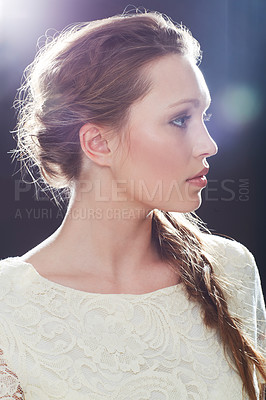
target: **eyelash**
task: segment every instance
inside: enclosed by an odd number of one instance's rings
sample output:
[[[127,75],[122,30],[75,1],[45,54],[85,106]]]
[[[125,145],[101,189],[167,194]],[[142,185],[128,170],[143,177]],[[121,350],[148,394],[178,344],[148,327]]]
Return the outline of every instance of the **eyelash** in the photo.
[[[191,119],[191,115],[183,115],[183,116],[176,118],[169,123],[178,128],[185,129],[187,127],[186,122],[187,121]],[[211,113],[206,114],[206,112],[203,116],[203,121],[206,122],[210,120],[212,115]],[[183,120],[183,122],[181,122],[181,125],[176,124],[175,121],[180,121]]]

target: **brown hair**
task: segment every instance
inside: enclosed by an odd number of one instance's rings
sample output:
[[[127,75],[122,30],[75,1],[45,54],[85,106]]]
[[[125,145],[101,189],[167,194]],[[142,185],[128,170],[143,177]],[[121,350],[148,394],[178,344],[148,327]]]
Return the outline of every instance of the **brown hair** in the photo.
[[[77,25],[64,31],[41,50],[32,64],[27,70],[24,84],[21,88],[15,105],[18,109],[18,122],[17,135],[18,143],[17,156],[29,165],[37,165],[44,177],[51,186],[60,187],[69,187],[72,181],[78,179],[81,167],[81,150],[79,140],[79,131],[81,126],[89,121],[118,129],[126,122],[130,106],[147,93],[152,83],[144,77],[143,68],[155,59],[172,53],[191,56],[197,64],[201,59],[201,51],[198,43],[187,29],[156,12],[145,13],[120,15],[98,21]],[[201,305],[206,326],[216,329],[220,335],[226,351],[232,356],[246,391],[251,400],[256,399],[253,377],[254,365],[265,379],[263,365],[263,358],[252,346],[242,333],[237,320],[230,315],[222,286],[214,272],[211,257],[204,249],[203,235],[191,213],[183,215],[183,220],[176,218],[171,213],[154,210],[152,224],[153,239],[163,259],[170,263],[180,275],[190,298]]]
[[[26,78],[14,107],[19,109],[18,146],[24,160],[39,167],[46,181],[53,186],[60,187],[68,186],[71,181],[78,178],[81,165],[81,150],[79,142],[79,128],[88,121],[105,125],[118,131],[127,117],[127,113],[131,104],[146,94],[151,84],[143,76],[143,67],[157,58],[172,53],[189,54],[196,60],[200,59],[200,51],[198,43],[186,29],[181,27],[177,28],[170,20],[166,21],[159,13],[117,16],[97,21],[77,25],[63,32],[43,48],[26,71]]]

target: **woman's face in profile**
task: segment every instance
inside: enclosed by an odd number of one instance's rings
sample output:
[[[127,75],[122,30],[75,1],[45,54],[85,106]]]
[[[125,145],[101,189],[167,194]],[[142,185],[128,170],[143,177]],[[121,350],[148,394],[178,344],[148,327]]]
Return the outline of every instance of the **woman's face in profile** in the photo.
[[[152,88],[144,98],[132,105],[130,111],[128,124],[129,146],[127,157],[121,166],[122,159],[117,158],[115,168],[115,177],[127,182],[127,189],[130,194],[130,200],[135,203],[135,207],[143,207],[147,210],[156,208],[168,211],[190,212],[197,209],[201,203],[201,192],[202,188],[186,180],[199,174],[202,169],[207,166],[206,158],[217,153],[217,145],[210,136],[205,125],[206,111],[210,104],[210,95],[204,78],[198,67],[188,57],[172,54],[161,58],[151,63],[147,71],[149,78],[152,82]]]

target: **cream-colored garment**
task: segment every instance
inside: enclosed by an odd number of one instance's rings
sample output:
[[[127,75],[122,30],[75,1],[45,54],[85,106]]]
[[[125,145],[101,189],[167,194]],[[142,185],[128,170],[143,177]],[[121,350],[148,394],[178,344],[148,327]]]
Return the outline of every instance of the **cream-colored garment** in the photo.
[[[216,332],[204,326],[199,306],[188,299],[182,284],[161,289],[145,294],[104,294],[83,292],[54,283],[40,276],[32,266],[17,257],[0,261],[0,347],[4,353],[0,357],[0,399],[22,399],[20,384],[26,400],[203,400],[232,400],[248,399],[242,392],[242,384],[238,375],[228,363]],[[219,269],[215,272],[222,277],[227,277],[231,285],[227,296],[231,312],[242,317],[246,331],[255,342],[259,339],[262,345],[265,330],[265,311],[258,272],[253,256],[242,244],[211,235],[210,240],[219,260]]]

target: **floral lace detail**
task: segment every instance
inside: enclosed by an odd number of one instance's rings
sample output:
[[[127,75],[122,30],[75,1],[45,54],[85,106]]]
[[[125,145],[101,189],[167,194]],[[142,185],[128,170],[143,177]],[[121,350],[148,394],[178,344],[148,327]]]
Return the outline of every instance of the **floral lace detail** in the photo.
[[[208,329],[203,325],[200,307],[189,300],[182,285],[177,285],[141,295],[88,293],[65,287],[42,278],[31,265],[24,262],[18,257],[0,261],[0,345],[6,358],[6,364],[1,369],[11,378],[5,391],[17,395],[22,387],[27,400],[127,400],[201,400],[248,399],[242,392],[242,383],[237,373],[228,363],[218,336],[214,330]],[[239,315],[245,323],[244,328],[253,340],[257,340],[257,322],[260,334],[258,340],[263,341],[263,322],[265,318],[260,285],[254,258],[243,245],[218,237],[211,237],[212,246],[220,265],[216,273],[234,283],[228,293],[228,301],[231,312]],[[6,399],[23,399],[23,397],[0,397]],[[260,321],[256,321],[256,315],[260,315]],[[1,380],[0,390],[4,387]],[[16,375],[20,378],[20,387]]]
[[[3,351],[0,350],[0,399],[6,400],[10,399],[19,400],[25,400],[25,398],[21,387],[19,383],[18,378],[15,373],[9,370],[8,366],[3,358]]]

